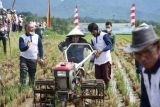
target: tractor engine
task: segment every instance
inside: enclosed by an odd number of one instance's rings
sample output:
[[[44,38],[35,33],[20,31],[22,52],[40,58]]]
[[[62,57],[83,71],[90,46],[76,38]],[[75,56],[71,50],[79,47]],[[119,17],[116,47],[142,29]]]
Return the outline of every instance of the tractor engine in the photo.
[[[74,67],[75,67],[75,63],[69,62],[62,62],[60,63],[54,67],[52,69],[53,75],[54,73],[55,81],[55,87],[58,93],[59,92],[67,93],[71,90],[74,90],[75,84],[74,80],[75,76]]]

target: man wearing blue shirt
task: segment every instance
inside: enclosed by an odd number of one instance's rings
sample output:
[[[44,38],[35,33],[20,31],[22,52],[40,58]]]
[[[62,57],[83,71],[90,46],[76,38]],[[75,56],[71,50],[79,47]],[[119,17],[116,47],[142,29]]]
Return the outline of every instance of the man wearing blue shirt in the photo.
[[[87,43],[87,41],[82,37],[84,37],[84,33],[78,28],[80,27],[75,27],[75,28],[71,30],[68,34],[66,39],[64,40],[66,41],[61,42],[58,46],[59,49],[62,53],[64,51],[66,47],[67,47],[72,43]],[[84,58],[84,51],[85,47],[84,46],[80,46],[77,45],[70,47],[68,51],[67,50],[68,61],[71,62],[80,63]]]

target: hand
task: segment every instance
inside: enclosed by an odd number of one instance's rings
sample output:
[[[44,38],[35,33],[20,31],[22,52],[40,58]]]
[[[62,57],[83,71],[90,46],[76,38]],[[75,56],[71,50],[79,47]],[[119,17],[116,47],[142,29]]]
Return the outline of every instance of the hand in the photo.
[[[4,28],[3,26],[0,30],[1,30],[3,33],[5,29]]]
[[[67,47],[63,47],[63,52],[66,52],[64,51],[68,48]]]
[[[102,52],[100,50],[96,50],[95,56],[97,57],[95,58],[98,58]]]
[[[44,66],[44,60],[41,58],[39,61],[39,63],[41,67]]]
[[[27,47],[30,47],[31,43],[29,40],[27,43]]]

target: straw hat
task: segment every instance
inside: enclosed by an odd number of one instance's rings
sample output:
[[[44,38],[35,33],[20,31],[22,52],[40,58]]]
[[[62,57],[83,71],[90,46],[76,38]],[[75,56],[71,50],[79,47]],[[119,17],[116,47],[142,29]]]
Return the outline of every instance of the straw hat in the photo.
[[[79,28],[79,26],[76,26],[75,28],[70,31],[67,35],[67,37],[72,37],[70,36],[78,35],[83,37],[84,35],[84,34]]]

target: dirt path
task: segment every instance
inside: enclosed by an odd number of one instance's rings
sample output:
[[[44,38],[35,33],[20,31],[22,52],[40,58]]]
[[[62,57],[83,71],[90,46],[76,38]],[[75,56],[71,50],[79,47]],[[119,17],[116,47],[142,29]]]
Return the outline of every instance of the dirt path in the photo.
[[[22,107],[33,107],[33,98],[29,98],[27,99],[26,100],[22,105],[19,106]]]
[[[122,65],[117,57],[116,60],[118,67],[121,71],[122,77],[123,75],[123,80],[126,84],[127,92],[128,90],[129,98],[131,103],[135,103],[136,102],[136,98],[134,94],[133,90],[128,78],[127,77],[126,71],[125,70],[122,66]]]

